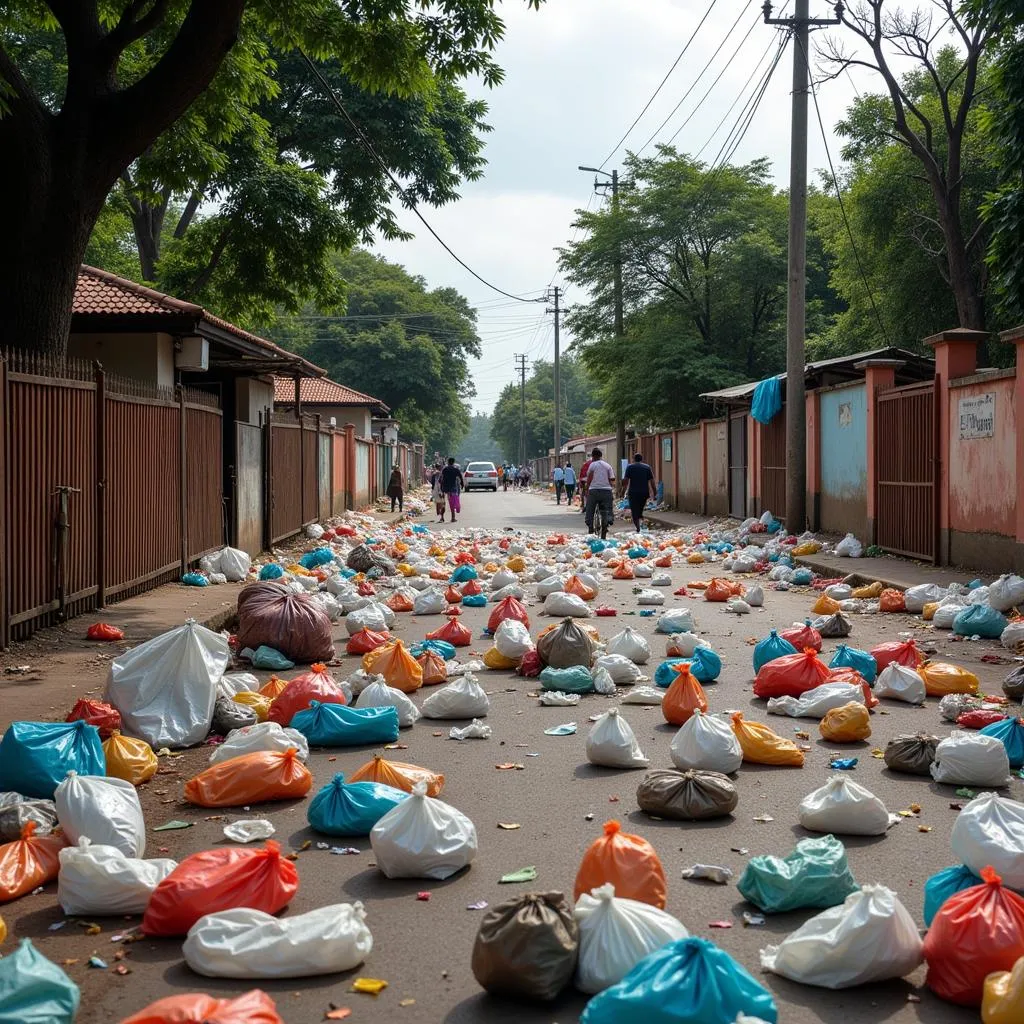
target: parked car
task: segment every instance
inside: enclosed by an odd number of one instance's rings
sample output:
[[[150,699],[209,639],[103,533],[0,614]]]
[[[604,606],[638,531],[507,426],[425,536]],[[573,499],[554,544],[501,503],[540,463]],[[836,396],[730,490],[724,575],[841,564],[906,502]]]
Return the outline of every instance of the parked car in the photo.
[[[489,489],[496,492],[498,485],[498,474],[494,462],[469,462],[463,474],[466,492],[473,489]]]

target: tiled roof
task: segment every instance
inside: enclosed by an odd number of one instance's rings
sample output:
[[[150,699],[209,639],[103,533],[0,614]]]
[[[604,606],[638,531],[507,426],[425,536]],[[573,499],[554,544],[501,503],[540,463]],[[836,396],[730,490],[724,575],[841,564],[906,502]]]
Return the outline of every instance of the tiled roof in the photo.
[[[73,303],[73,314],[112,315],[118,314],[141,315],[204,315],[202,307],[172,297],[99,269],[83,265],[80,270]]]
[[[374,406],[389,410],[381,400],[325,378],[305,378],[300,381],[300,400],[302,404],[346,406]],[[293,404],[295,396],[295,387],[293,378],[275,377],[275,404]]]

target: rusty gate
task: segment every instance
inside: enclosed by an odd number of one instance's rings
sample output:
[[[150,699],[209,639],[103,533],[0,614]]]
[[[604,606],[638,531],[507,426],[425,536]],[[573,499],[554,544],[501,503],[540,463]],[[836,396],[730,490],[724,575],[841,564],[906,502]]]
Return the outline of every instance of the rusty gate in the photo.
[[[747,416],[743,413],[732,412],[729,416],[728,425],[727,448],[728,480],[728,495],[729,515],[737,519],[745,519],[747,514]]]
[[[761,433],[760,504],[759,512],[770,511],[776,518],[784,519],[786,514],[786,480],[787,470],[786,447],[786,409],[784,404],[779,413],[767,424],[759,424]]]
[[[876,462],[876,543],[885,550],[901,555],[936,562],[938,550],[938,494],[937,379],[879,392],[876,396],[875,458]]]

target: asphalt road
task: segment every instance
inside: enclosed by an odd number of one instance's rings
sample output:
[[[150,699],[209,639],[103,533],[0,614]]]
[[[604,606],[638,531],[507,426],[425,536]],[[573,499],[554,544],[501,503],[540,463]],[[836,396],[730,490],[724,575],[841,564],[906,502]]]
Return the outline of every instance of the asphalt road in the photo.
[[[712,710],[741,709],[785,735],[807,728],[812,737],[803,769],[743,766],[737,777],[740,803],[732,817],[692,825],[651,819],[637,810],[634,793],[643,773],[589,766],[583,751],[590,716],[611,706],[615,699],[588,695],[577,708],[542,708],[532,696],[538,684],[505,672],[485,672],[481,680],[491,695],[491,740],[457,743],[446,738],[450,723],[421,720],[399,740],[408,747],[389,756],[444,772],[447,779],[442,798],[470,816],[478,829],[480,852],[469,870],[445,882],[388,880],[375,869],[368,839],[356,840],[359,856],[335,856],[315,848],[320,837],[306,827],[306,801],[261,807],[207,821],[208,812],[180,802],[182,783],[206,763],[207,748],[162,761],[162,773],[142,791],[149,827],[175,817],[197,823],[186,831],[149,833],[148,856],[182,856],[222,842],[221,828],[230,819],[265,815],[277,825],[277,838],[293,849],[312,839],[313,847],[297,855],[301,887],[287,914],[301,913],[332,902],[363,900],[374,939],[373,955],[355,975],[385,979],[389,986],[378,998],[347,992],[352,974],[264,984],[287,1024],[320,1022],[330,1005],[351,1007],[351,1021],[414,1024],[566,1024],[577,1019],[586,999],[570,991],[552,1006],[501,1002],[482,994],[470,971],[470,951],[482,912],[466,909],[480,899],[494,905],[525,887],[499,884],[500,875],[528,865],[537,866],[536,889],[571,891],[581,855],[611,817],[655,844],[669,881],[669,909],[697,936],[710,937],[773,990],[784,1024],[824,1021],[953,1024],[977,1020],[977,1012],[941,1002],[923,986],[923,967],[906,980],[837,993],[798,985],[759,972],[758,948],[778,941],[813,914],[809,911],[769,917],[763,927],[743,927],[745,904],[734,886],[682,880],[680,870],[698,861],[730,866],[738,878],[749,855],[789,852],[806,833],[796,822],[799,799],[825,781],[833,751],[861,758],[852,776],[883,799],[891,812],[921,804],[920,816],[904,820],[884,837],[846,839],[851,868],[859,883],[881,882],[896,890],[919,925],[922,921],[922,885],[931,873],[951,864],[952,788],[889,772],[870,752],[898,733],[926,730],[948,735],[933,699],[922,710],[890,702],[873,716],[870,742],[842,746],[819,741],[815,721],[765,715],[763,702],[753,700],[749,639],[804,618],[814,598],[807,592],[766,592],[765,607],[742,619],[726,613],[723,606],[694,601],[699,630],[724,659],[723,675],[708,690]],[[162,995],[188,990],[235,995],[254,985],[200,978],[183,965],[178,940],[145,940],[128,946],[126,977],[85,966],[92,952],[108,960],[119,948],[109,937],[129,924],[123,919],[100,919],[102,934],[90,937],[75,923],[51,933],[49,926],[63,919],[50,885],[44,894],[25,898],[2,909],[15,934],[32,936],[47,957],[77,960],[66,969],[83,987],[82,1023],[116,1021]],[[535,495],[501,492],[466,495],[460,528],[583,531],[582,517]],[[668,751],[674,729],[664,723],[659,709],[627,706],[624,711],[653,767],[671,767]],[[995,692],[1008,667],[977,662],[993,644],[951,642],[930,631],[917,634],[978,674],[987,690]],[[629,623],[651,637],[656,619],[623,615],[635,608],[629,583],[613,583],[598,600],[620,608],[619,618],[593,620],[607,637]],[[910,616],[857,617],[850,643],[865,648],[919,626]],[[317,790],[339,770],[349,774],[372,756],[369,748],[314,752],[309,762]],[[397,634],[411,643],[439,625],[440,619],[400,616]],[[673,568],[675,584],[715,575],[711,565]],[[543,729],[573,719],[580,725],[576,736],[546,737]],[[466,609],[463,619],[478,637],[490,609]],[[536,604],[531,609],[534,633],[547,622]],[[496,763],[523,762],[523,771],[498,771]],[[357,667],[357,658],[346,658],[339,679]],[[709,921],[731,920],[730,929],[711,930]],[[665,649],[663,636],[651,641],[657,657]],[[517,831],[500,830],[497,822],[519,822]],[[1022,783],[1015,780],[1012,795],[1020,799]],[[483,654],[486,640],[470,649]],[[825,641],[826,656],[838,641]]]

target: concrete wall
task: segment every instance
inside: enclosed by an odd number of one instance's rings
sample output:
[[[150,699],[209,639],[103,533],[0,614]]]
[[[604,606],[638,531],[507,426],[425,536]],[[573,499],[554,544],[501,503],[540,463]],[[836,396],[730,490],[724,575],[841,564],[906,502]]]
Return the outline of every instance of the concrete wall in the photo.
[[[707,481],[708,485],[707,502],[707,512],[709,516],[728,515],[728,424],[726,419],[708,421],[706,436]]]
[[[274,389],[273,384],[256,378],[240,377],[236,379],[236,419],[240,422],[256,425],[260,425],[260,414],[274,406]]]
[[[703,512],[702,489],[702,466],[703,456],[701,438],[701,428],[697,426],[676,432],[676,460],[678,469],[679,491],[676,500],[676,508],[682,511],[698,513]]]
[[[866,529],[867,507],[867,398],[865,386],[862,382],[819,392],[820,411],[819,415],[820,487],[820,521],[822,530],[837,533],[852,532],[862,537]]]
[[[353,423],[355,427],[355,437],[372,438],[372,414],[369,407],[334,406],[317,404],[303,404],[303,413],[310,416],[319,415],[321,419],[321,426],[330,426],[330,420],[334,418],[337,429],[342,429],[346,423]],[[294,403],[286,403],[278,402],[275,408],[284,409],[294,409]]]
[[[163,388],[174,388],[174,341],[171,335],[161,332],[150,333],[70,334],[67,357],[100,362],[107,372],[147,382]]]

